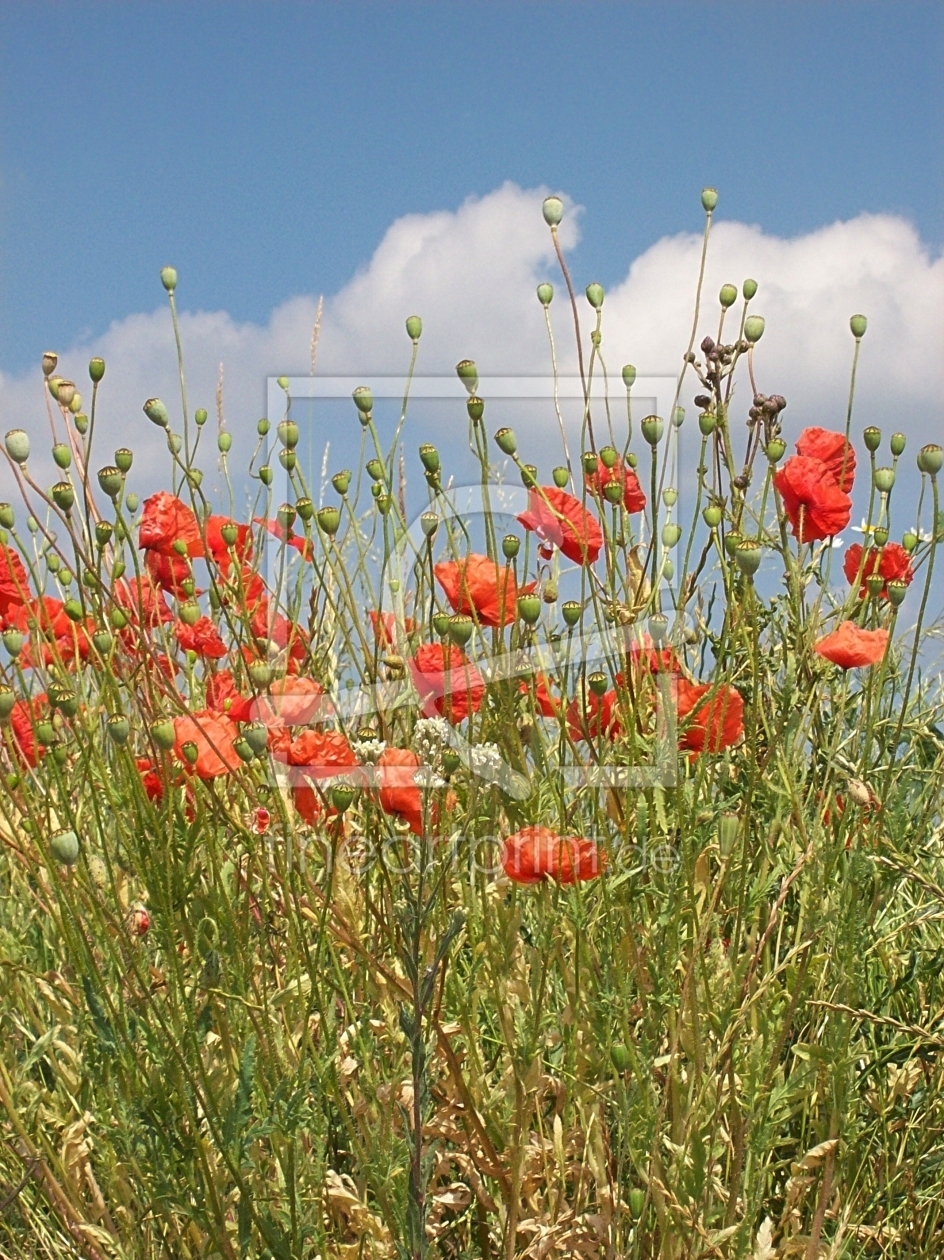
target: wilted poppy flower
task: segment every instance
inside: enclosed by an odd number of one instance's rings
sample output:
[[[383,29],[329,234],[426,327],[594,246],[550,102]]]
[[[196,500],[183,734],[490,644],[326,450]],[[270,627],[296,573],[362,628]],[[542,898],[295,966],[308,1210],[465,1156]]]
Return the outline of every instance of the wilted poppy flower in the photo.
[[[184,744],[193,742],[198,751],[197,759],[191,768],[200,779],[208,780],[237,770],[241,763],[233,744],[238,735],[238,729],[230,718],[210,709],[200,711],[175,718],[175,754],[185,765],[189,765],[182,751]]]
[[[203,557],[204,549],[197,519],[193,511],[178,498],[164,491],[159,491],[144,501],[140,520],[138,544],[140,548],[166,553],[173,552],[175,542],[183,542],[190,557]]]
[[[679,677],[674,684],[680,730],[679,747],[694,754],[706,751],[716,752],[735,744],[744,734],[743,713],[743,701],[738,691],[730,685],[723,685],[717,688],[709,684],[695,684]]]
[[[600,459],[596,471],[585,475],[585,482],[602,497],[605,486],[615,481],[623,486],[622,502],[627,512],[632,513],[642,512],[645,508],[647,500],[634,469],[624,463],[619,458],[612,468],[608,468]]]
[[[288,752],[288,764],[301,769],[309,778],[318,779],[346,773],[359,765],[358,760],[344,735],[338,731],[320,731],[305,729],[291,742]]]
[[[206,659],[220,659],[226,655],[228,650],[212,620],[206,616],[201,616],[192,627],[179,620],[175,624],[174,633],[181,648],[186,651],[193,651]]]
[[[21,559],[16,551],[0,543],[0,625],[6,625],[13,611],[26,603],[31,597],[27,574]]]
[[[851,444],[847,442],[843,434],[816,427],[804,429],[796,443],[798,455],[817,459],[824,463],[841,490],[848,494],[852,489],[856,464],[856,456]]]
[[[851,621],[844,621],[834,631],[820,639],[814,645],[814,650],[821,656],[844,669],[875,665],[884,658],[890,634],[886,629],[864,630]]]
[[[394,648],[396,641],[396,618],[393,612],[381,612],[371,609],[369,615],[375,638],[386,648]],[[403,634],[408,635],[414,631],[414,622],[412,618],[406,617],[403,622]]]
[[[469,662],[457,646],[450,645],[447,653],[441,644],[428,644],[421,647],[408,663],[415,688],[419,694],[422,711],[428,717],[438,713],[454,723],[460,722],[471,712],[478,711],[484,696],[484,682],[477,669]]]
[[[599,696],[588,689],[584,698],[578,697],[573,699],[567,709],[566,717],[570,738],[576,742],[587,741],[604,736],[612,740],[616,739],[622,731],[617,712],[617,694],[615,690],[610,690]]]
[[[493,627],[506,626],[515,620],[517,595],[533,591],[535,583],[518,589],[512,570],[506,566],[501,566],[487,556],[473,553],[459,561],[442,562],[434,566],[434,573],[455,612],[477,617],[483,625]]]
[[[526,528],[533,531],[545,542],[559,548],[566,557],[579,564],[591,564],[595,562],[603,545],[603,534],[597,521],[578,500],[561,489],[551,486],[530,490],[528,511],[519,515],[517,519]]]
[[[506,838],[503,845],[502,866],[507,876],[516,883],[533,884],[548,878],[566,885],[598,877],[605,865],[605,855],[592,840],[578,837],[561,837],[550,829],[542,826],[529,826]]]
[[[265,695],[258,698],[252,705],[252,717],[270,727],[305,725],[319,716],[327,716],[327,706],[323,699],[324,691],[320,684],[311,678],[292,676],[274,680]]]
[[[866,554],[864,567],[862,563],[863,549],[860,544],[854,544],[847,550],[843,565],[844,573],[850,585],[854,583],[862,567],[859,597],[863,598],[867,592],[866,577],[878,573],[885,581],[880,593],[882,598],[888,599],[887,583],[891,581],[901,581],[909,585],[914,576],[909,555],[900,544],[892,542],[881,548],[870,548]]]
[[[851,514],[851,498],[842,491],[826,464],[818,459],[800,455],[789,458],[772,479],[782,499],[794,536],[804,543],[835,536],[848,525]]]

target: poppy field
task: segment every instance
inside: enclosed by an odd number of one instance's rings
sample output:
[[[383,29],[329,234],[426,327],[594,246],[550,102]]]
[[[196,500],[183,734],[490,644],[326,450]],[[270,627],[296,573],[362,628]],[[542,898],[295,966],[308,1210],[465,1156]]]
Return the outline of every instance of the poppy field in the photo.
[[[427,1260],[937,1257],[944,1253],[944,701],[931,659],[944,518],[938,494],[943,448],[856,423],[855,367],[869,348],[865,316],[850,318],[848,409],[797,423],[764,368],[763,277],[694,293],[691,343],[679,347],[677,396],[666,417],[634,409],[635,367],[605,376],[605,291],[593,283],[578,297],[556,234],[564,206],[551,196],[543,210],[560,265],[560,289],[537,288],[549,332],[573,340],[585,402],[569,432],[551,403],[539,443],[503,424],[472,359],[456,366],[466,396],[450,423],[467,427],[479,513],[464,512],[444,451],[410,442],[409,396],[394,432],[379,421],[369,385],[355,389],[347,416],[360,445],[357,467],[310,475],[286,378],[283,413],[260,422],[247,472],[222,418],[189,408],[182,347],[179,400],[148,398],[137,424],[168,439],[165,488],[139,495],[132,446],[102,453],[95,420],[109,404],[106,362],[92,358],[88,386],[62,378],[52,351],[41,362],[50,434],[11,429],[3,442],[13,493],[0,516],[0,1256],[118,1260]],[[422,354],[422,321],[406,319],[407,385]],[[702,276],[717,194],[705,189]],[[177,333],[177,274],[160,273]],[[680,443],[695,460],[681,477]]]

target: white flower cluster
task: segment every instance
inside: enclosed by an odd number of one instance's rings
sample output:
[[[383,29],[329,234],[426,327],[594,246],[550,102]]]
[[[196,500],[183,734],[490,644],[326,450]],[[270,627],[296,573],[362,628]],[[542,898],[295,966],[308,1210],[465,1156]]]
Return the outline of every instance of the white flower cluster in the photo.
[[[498,746],[493,743],[485,742],[471,747],[469,755],[469,765],[472,772],[487,778],[493,778],[498,774],[503,764],[503,760]]]
[[[412,777],[415,784],[419,787],[429,789],[441,788],[446,786],[446,781],[429,766],[420,766],[414,773]]]
[[[415,723],[413,739],[414,748],[423,762],[429,765],[438,765],[444,748],[449,745],[450,729],[448,722],[442,717],[422,718]]]
[[[351,746],[355,755],[362,764],[375,764],[382,755],[386,748],[386,741],[371,739],[351,740]]]

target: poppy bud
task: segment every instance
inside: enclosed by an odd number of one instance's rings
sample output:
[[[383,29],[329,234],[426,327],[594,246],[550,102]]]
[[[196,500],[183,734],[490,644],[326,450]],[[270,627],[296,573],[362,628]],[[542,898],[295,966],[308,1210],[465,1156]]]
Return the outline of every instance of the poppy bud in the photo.
[[[438,528],[439,522],[439,518],[437,514],[433,512],[424,512],[420,518],[421,529],[425,537],[430,538],[434,536]]]
[[[745,300],[750,301],[756,294],[758,287],[756,280],[748,278],[744,280],[742,287],[742,294]]]
[[[627,364],[623,366],[621,375],[625,386],[628,391],[635,382],[636,376],[636,369],[632,364]]]
[[[448,634],[449,629],[450,617],[448,613],[435,613],[432,619],[433,628],[438,637],[443,638]]]
[[[641,423],[641,429],[644,439],[653,447],[657,445],[661,439],[664,431],[664,422],[662,418],[653,414],[644,418]]]
[[[757,343],[761,338],[764,332],[765,326],[765,321],[763,317],[756,315],[751,315],[745,320],[744,327],[744,336],[748,343],[752,345]]]
[[[15,523],[15,515],[12,506],[8,503],[2,503],[0,506],[0,526],[6,529],[12,529]]]
[[[462,360],[456,366],[456,371],[458,376],[470,395],[476,394],[478,385],[478,379],[477,368],[475,364],[472,360]]]
[[[58,361],[58,356],[55,352],[47,351],[42,358],[42,370],[45,377],[49,378],[56,368]]]
[[[276,379],[278,385],[284,392],[288,393],[289,389],[289,378],[283,375],[279,375]]]
[[[440,457],[438,451],[434,445],[426,443],[420,446],[419,451],[420,458],[423,465],[427,472],[434,473],[438,472],[440,468]]]
[[[666,548],[672,548],[677,544],[682,535],[682,527],[676,523],[668,522],[662,527],[661,536],[663,544]]]
[[[757,572],[762,558],[762,550],[760,544],[754,540],[745,539],[738,544],[734,552],[734,560],[740,571],[746,575],[750,576]]]
[[[721,305],[724,309],[728,309],[736,302],[738,294],[736,286],[731,284],[724,284],[721,289],[719,295],[719,300]]]
[[[459,647],[464,647],[469,641],[472,635],[474,627],[471,617],[457,612],[449,619],[448,634],[451,640]]]
[[[346,495],[350,485],[352,475],[350,470],[343,470],[332,476],[332,484],[337,493],[342,496]]]
[[[722,509],[720,505],[716,504],[709,504],[703,511],[702,516],[707,526],[712,529],[716,528],[719,525],[722,518]]]
[[[173,293],[177,285],[177,274],[175,269],[170,266],[166,266],[161,269],[160,276],[162,284],[165,289],[168,293]]]
[[[664,641],[667,635],[668,629],[668,618],[663,614],[658,613],[651,615],[648,621],[648,630],[654,644],[658,645]]]
[[[887,528],[883,527],[879,527],[874,530],[873,536],[873,540],[877,547],[881,548],[884,547],[888,540],[889,532]]]
[[[47,568],[54,573],[60,569],[61,562],[59,557],[54,551],[49,551],[45,556]]]
[[[909,555],[913,553],[919,541],[917,534],[911,531],[908,531],[903,534],[901,542],[902,547]]]
[[[277,510],[276,517],[279,524],[286,531],[290,530],[296,518],[297,513],[293,504],[283,503]]]
[[[55,832],[50,839],[49,846],[52,856],[63,865],[71,867],[77,862],[79,854],[79,842],[75,832],[71,829],[62,829]]]
[[[166,429],[169,424],[169,417],[165,406],[161,400],[157,398],[151,398],[145,402],[143,409],[149,420],[158,426]]]
[[[287,471],[291,472],[296,467],[297,461],[297,456],[295,451],[289,448],[283,448],[279,454],[279,461],[282,467]]]
[[[16,657],[21,651],[25,641],[25,636],[19,631],[15,629],[9,628],[3,633],[3,642],[6,649],[11,656]]]
[[[537,595],[522,595],[517,598],[517,612],[522,621],[530,626],[534,626],[540,617],[541,601]]]
[[[903,581],[899,579],[893,579],[887,583],[886,591],[888,599],[892,606],[896,608],[902,604],[907,594],[907,584]]]
[[[371,458],[365,466],[366,470],[373,481],[378,482],[384,479],[385,472],[383,463],[378,458]]]
[[[580,619],[582,612],[582,605],[576,601],[567,601],[561,607],[561,612],[567,627],[574,627]]]
[[[675,429],[679,429],[684,422],[685,416],[685,409],[680,406],[676,406],[673,411],[672,418],[672,424]]]
[[[319,509],[316,515],[317,523],[322,532],[329,536],[334,536],[338,531],[340,524],[341,517],[340,510],[334,506],[329,505]]]
[[[294,449],[297,445],[299,440],[299,430],[297,425],[294,421],[288,420],[283,420],[277,427],[277,432],[280,440],[286,448]]]
[[[471,395],[467,401],[467,410],[470,420],[477,422],[481,420],[484,413],[484,401],[476,395]]]
[[[51,495],[56,505],[64,512],[69,512],[74,504],[75,500],[75,495],[74,488],[70,482],[64,481],[55,484],[51,490]]]
[[[130,735],[130,724],[128,718],[122,714],[116,714],[109,717],[106,722],[106,732],[113,742],[120,746],[124,746],[127,742]]]
[[[587,679],[587,684],[589,689],[595,696],[600,697],[607,691],[607,676],[602,672],[597,671],[590,674]]]
[[[625,461],[630,468],[636,469],[638,462],[638,456],[633,452],[628,452],[625,457]]]
[[[507,455],[512,456],[516,453],[517,447],[517,443],[516,436],[513,429],[505,427],[498,430],[494,435],[494,439],[501,451]]]
[[[29,457],[30,451],[30,445],[28,435],[21,429],[16,429],[8,432],[5,438],[5,449],[11,460],[20,465],[25,464]]]
[[[521,480],[526,489],[534,489],[537,485],[537,470],[536,466],[528,464],[521,468]]]
[[[230,433],[226,431],[220,431],[217,437],[218,450],[225,455],[231,450],[232,442],[232,437]]]
[[[5,685],[0,685],[0,721],[7,721],[11,716],[16,700],[15,694],[11,688]]]
[[[607,501],[612,504],[618,504],[623,499],[623,489],[618,481],[610,481],[604,486],[603,491],[604,496]]]
[[[549,196],[543,201],[542,212],[546,223],[553,228],[559,225],[562,219],[563,213],[563,202],[558,196]]]
[[[773,438],[767,445],[765,451],[767,458],[771,464],[776,464],[783,456],[786,450],[786,443],[780,438]]]
[[[712,213],[716,207],[718,200],[718,192],[713,188],[709,187],[702,190],[701,197],[701,203],[706,213]]]
[[[622,1044],[617,1044],[612,1047],[611,1054],[611,1060],[616,1071],[622,1073],[628,1071],[631,1066],[631,1056],[627,1047]]]
[[[505,558],[511,560],[515,559],[520,551],[520,537],[510,534],[504,537],[502,541],[502,551]]]
[[[113,466],[108,466],[99,470],[97,477],[102,490],[110,499],[115,499],[120,492],[123,484],[123,478],[120,470]]]
[[[194,417],[195,423],[198,428],[202,428],[208,418],[208,414],[206,410],[202,408],[196,410]]]
[[[109,620],[112,626],[117,630],[122,630],[128,625],[129,619],[125,611],[117,607],[113,607],[109,613]]]
[[[267,487],[271,486],[274,475],[271,467],[267,465],[264,465],[259,468],[259,480]]]
[[[374,482],[371,486],[371,493],[375,500],[384,494],[385,489],[383,483],[379,482]]]
[[[194,741],[188,740],[183,743],[180,750],[184,758],[190,766],[195,765],[199,757],[199,750],[197,745]]]
[[[68,618],[75,622],[81,621],[84,616],[82,605],[78,599],[72,598],[65,602],[63,610]]]
[[[366,425],[369,421],[371,416],[373,404],[373,397],[370,388],[366,386],[358,386],[353,392],[352,396],[358,411],[362,425]]]
[[[742,540],[742,536],[736,531],[732,530],[725,535],[724,542],[724,546],[727,553],[733,557],[739,544]]]
[[[570,475],[568,469],[563,466],[557,466],[552,471],[552,478],[556,487],[563,488],[567,485]]]
[[[267,418],[262,417],[257,423],[257,434],[261,437],[267,436],[270,430],[270,424]]]
[[[602,287],[599,283],[590,283],[586,289],[586,296],[588,301],[593,308],[598,311],[602,308],[604,297],[604,291]]]
[[[200,619],[201,611],[199,604],[194,600],[188,600],[178,606],[178,614],[181,621],[186,625],[192,627]]]
[[[926,444],[918,453],[917,462],[919,470],[932,476],[936,476],[940,472],[944,458],[944,453],[941,446],[936,444]]]
[[[109,654],[114,643],[113,636],[107,631],[101,630],[95,632],[92,637],[92,641],[96,649],[101,655],[105,656]]]
[[[739,828],[739,820],[736,814],[726,813],[721,815],[718,824],[718,839],[720,851],[723,857],[727,857],[730,853],[736,840]]]
[[[873,481],[876,488],[879,492],[885,494],[890,493],[894,485],[895,479],[895,473],[894,469],[887,467],[882,467],[874,470],[873,477]]]
[[[854,336],[857,340],[861,339],[865,334],[867,327],[867,318],[861,314],[855,314],[850,319],[850,329]]]
[[[698,422],[700,431],[703,436],[708,437],[714,432],[717,422],[716,416],[710,412],[703,412],[699,417]]]
[[[537,295],[542,305],[546,308],[549,306],[553,298],[554,289],[552,285],[546,282],[537,285]]]

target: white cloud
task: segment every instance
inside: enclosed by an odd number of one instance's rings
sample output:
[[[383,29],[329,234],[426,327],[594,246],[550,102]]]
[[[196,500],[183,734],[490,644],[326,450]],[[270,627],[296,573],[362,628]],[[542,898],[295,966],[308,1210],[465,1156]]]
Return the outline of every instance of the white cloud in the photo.
[[[756,359],[759,388],[787,396],[788,433],[806,423],[842,424],[852,347],[847,319],[859,310],[870,317],[860,367],[856,422],[903,429],[916,440],[941,440],[943,395],[940,347],[944,342],[944,258],[932,259],[911,225],[897,217],[865,215],[786,240],[737,222],[719,222],[713,230],[698,339],[717,328],[716,294],[722,282],[753,276],[761,286],[753,306],[768,322]],[[546,190],[523,190],[511,183],[452,212],[405,216],[391,225],[368,265],[326,303],[319,349],[318,372],[377,374],[404,369],[410,349],[402,321],[413,312],[424,317],[419,370],[448,373],[459,358],[474,357],[483,373],[542,373],[549,366],[543,316],[534,292],[538,280],[552,278],[557,293],[552,309],[563,367],[573,368],[569,312],[539,205]],[[316,298],[299,296],[274,309],[267,325],[239,324],[224,312],[186,312],[182,317],[190,409],[204,405],[213,415],[219,363],[224,363],[226,420],[238,439],[262,413],[266,375],[307,373]],[[105,334],[61,353],[60,369],[88,395],[86,365],[91,354],[103,354],[108,367],[101,393],[100,463],[109,462],[114,445],[133,446],[141,488],[160,481],[165,462],[161,436],[142,415],[142,402],[156,393],[179,416],[175,350],[168,311],[164,308],[116,321]],[[642,373],[674,372],[688,343],[701,236],[682,235],[661,239],[633,262],[624,281],[606,294],[603,347],[612,378],[627,360]],[[27,378],[0,377],[0,426],[27,428],[39,455],[48,438],[39,367]],[[566,249],[577,242],[577,216],[571,211],[560,230]],[[590,310],[582,296],[579,308],[587,335]],[[189,296],[184,275],[179,296],[185,306]],[[3,494],[10,495],[9,475],[4,471]],[[690,407],[695,385],[682,395]]]

